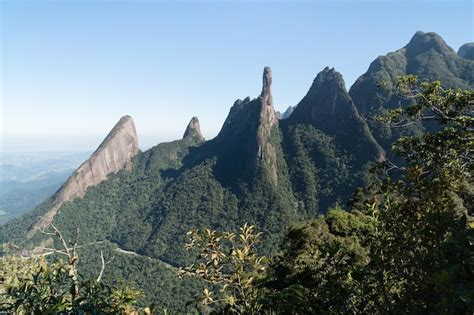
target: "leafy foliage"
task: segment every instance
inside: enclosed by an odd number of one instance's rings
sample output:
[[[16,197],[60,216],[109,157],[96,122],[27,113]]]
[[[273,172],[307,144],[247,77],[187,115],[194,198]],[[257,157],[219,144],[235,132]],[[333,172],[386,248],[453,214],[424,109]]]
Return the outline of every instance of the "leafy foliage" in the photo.
[[[471,313],[474,309],[474,253],[472,157],[474,142],[472,134],[473,120],[474,93],[470,91],[443,89],[439,82],[419,83],[415,76],[402,77],[398,82],[398,91],[414,101],[410,107],[394,110],[380,119],[396,125],[403,125],[422,119],[435,120],[440,126],[439,130],[419,137],[401,138],[393,147],[405,162],[404,166],[398,166],[388,161],[377,170],[379,180],[354,198],[351,212],[345,213],[335,208],[325,216],[299,227],[292,228],[285,239],[282,253],[274,259],[269,286],[281,291],[299,284],[305,288],[305,303],[297,305],[306,312],[383,313]],[[283,308],[294,301],[285,301]]]
[[[259,292],[255,284],[259,277],[265,269],[266,261],[265,256],[257,256],[256,247],[261,233],[256,233],[253,226],[245,224],[237,234],[229,232],[221,233],[207,229],[202,231],[194,230],[187,232],[190,240],[186,245],[187,250],[198,250],[198,258],[200,262],[180,269],[177,274],[196,276],[211,284],[216,285],[220,288],[217,299],[214,293],[207,288],[205,288],[201,297],[196,301],[205,305],[223,305],[223,312],[228,313],[246,314],[259,312],[261,307],[258,301],[259,297]]]
[[[289,173],[293,189],[300,203],[299,206],[304,213],[309,217],[317,215],[319,209],[324,211],[331,205],[337,201],[345,199],[344,194],[353,185],[355,176],[350,176],[352,169],[350,161],[351,157],[335,145],[333,137],[327,135],[310,125],[301,125],[290,126],[286,132],[285,149],[285,155],[289,169]]]
[[[420,136],[425,128],[421,121],[401,128],[375,122],[370,118],[383,114],[388,110],[411,105],[397,90],[397,78],[406,75],[417,75],[421,80],[430,81],[441,80],[445,89],[474,89],[474,62],[460,57],[446,44],[440,36],[434,33],[417,32],[406,46],[384,56],[380,56],[372,62],[367,72],[358,78],[351,88],[349,92],[359,111],[368,118],[368,122],[374,136],[388,153],[393,142],[403,136]]]
[[[94,279],[83,281],[78,288],[77,293],[74,289],[76,285],[76,272],[74,264],[60,260],[50,263],[46,261],[45,256],[22,257],[17,255],[10,254],[11,245],[5,244],[0,262],[0,304],[2,310],[19,314],[52,314],[83,313],[88,312],[98,314],[129,314],[135,311],[134,303],[143,294],[139,290],[129,287],[116,287],[105,285]]]

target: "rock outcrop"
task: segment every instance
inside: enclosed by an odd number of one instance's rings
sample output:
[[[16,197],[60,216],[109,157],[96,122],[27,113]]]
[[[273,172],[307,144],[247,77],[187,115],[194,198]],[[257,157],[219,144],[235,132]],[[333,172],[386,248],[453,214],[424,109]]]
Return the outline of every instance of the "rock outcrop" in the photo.
[[[258,127],[257,136],[258,153],[257,154],[259,162],[266,164],[266,168],[269,173],[271,181],[276,184],[277,180],[277,168],[275,144],[270,141],[272,131],[274,127],[278,125],[278,119],[273,106],[273,100],[271,88],[272,82],[272,72],[270,68],[265,66],[263,76],[263,85],[261,94],[259,99],[260,101],[260,119]]]
[[[362,165],[370,161],[386,159],[384,151],[373,137],[366,122],[360,115],[347,91],[341,74],[333,69],[327,67],[318,74],[307,94],[296,107],[288,120],[289,124],[300,124],[298,123],[310,124],[327,134],[335,137],[335,141],[348,152],[352,152],[356,160],[355,163]]]
[[[187,127],[183,136],[184,141],[185,140],[196,140],[199,142],[201,142],[205,140],[200,129],[200,125],[199,120],[197,117],[193,117],[189,123]]]
[[[460,57],[465,59],[474,60],[474,42],[470,42],[472,43],[467,43],[461,46],[456,54]]]
[[[88,188],[97,185],[106,179],[109,174],[118,172],[124,168],[139,151],[137,134],[132,117],[125,116],[120,119],[97,149],[69,178],[54,195],[51,209],[36,222],[30,230],[29,235],[34,234],[37,230],[45,227],[51,223],[62,204],[84,196]]]
[[[263,74],[263,84],[261,94],[255,100],[248,97],[243,100],[238,99],[234,102],[219,134],[209,145],[215,145],[217,150],[221,151],[220,156],[230,160],[236,160],[233,164],[237,174],[240,176],[254,177],[256,168],[263,166],[268,177],[272,183],[277,184],[277,179],[276,152],[275,145],[271,140],[271,135],[274,129],[278,127],[278,119],[273,106],[273,100],[271,91],[272,77],[272,73],[270,67],[265,67]],[[227,175],[229,171],[225,171]]]

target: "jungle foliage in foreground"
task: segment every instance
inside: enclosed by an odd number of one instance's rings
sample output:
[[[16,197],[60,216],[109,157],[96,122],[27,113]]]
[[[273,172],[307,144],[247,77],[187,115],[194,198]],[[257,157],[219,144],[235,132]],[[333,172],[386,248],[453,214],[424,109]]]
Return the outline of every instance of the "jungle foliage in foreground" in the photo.
[[[324,313],[349,314],[421,313],[470,314],[474,311],[474,233],[473,210],[474,192],[472,155],[474,148],[474,92],[441,88],[440,82],[419,83],[413,75],[398,80],[398,91],[413,102],[408,107],[395,109],[380,117],[380,121],[402,127],[421,121],[436,121],[436,131],[417,137],[400,138],[393,148],[404,161],[402,166],[387,161],[374,170],[376,176],[371,185],[354,193],[349,212],[336,207],[321,216],[290,228],[281,244],[279,254],[267,259],[259,253],[260,234],[251,226],[243,226],[238,233],[194,230],[187,234],[190,240],[185,248],[198,257],[195,263],[176,271],[182,277],[190,276],[199,278],[209,285],[204,292],[186,305],[197,312],[251,314],[259,313],[296,314]],[[1,261],[2,293],[1,301],[20,310],[25,300],[37,296],[30,293],[32,288],[41,299],[28,301],[43,311],[59,312],[56,307],[48,309],[50,301],[65,301],[67,307],[59,310],[65,312],[82,310],[83,305],[96,305],[98,313],[117,312],[138,312],[130,306],[137,296],[135,291],[129,291],[124,300],[116,299],[120,291],[108,289],[104,284],[99,299],[90,294],[91,289],[74,291],[60,281],[74,281],[74,273],[57,263],[47,264],[42,260],[30,259],[29,271],[11,280],[13,274],[25,261],[4,256]],[[77,297],[77,291],[85,296],[81,301]],[[140,312],[149,312],[150,308],[143,308]]]

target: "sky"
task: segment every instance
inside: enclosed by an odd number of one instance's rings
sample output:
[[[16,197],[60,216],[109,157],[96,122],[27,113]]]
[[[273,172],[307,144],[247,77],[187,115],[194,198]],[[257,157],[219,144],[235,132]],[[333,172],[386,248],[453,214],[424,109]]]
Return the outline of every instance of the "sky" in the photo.
[[[376,57],[403,47],[417,30],[438,32],[455,51],[464,43],[474,41],[473,1],[185,1],[16,1],[0,0],[0,42],[1,46],[0,83],[0,148],[3,152],[19,150],[33,151],[50,150],[94,150],[122,115],[131,115],[134,119],[142,148],[181,137],[190,118],[198,115],[204,136],[209,140],[218,133],[234,101],[239,98],[256,97],[260,93],[263,67],[270,66],[273,72],[273,94],[276,109],[282,111],[298,102],[305,95],[317,73],[327,66],[334,67],[343,74],[348,88]]]

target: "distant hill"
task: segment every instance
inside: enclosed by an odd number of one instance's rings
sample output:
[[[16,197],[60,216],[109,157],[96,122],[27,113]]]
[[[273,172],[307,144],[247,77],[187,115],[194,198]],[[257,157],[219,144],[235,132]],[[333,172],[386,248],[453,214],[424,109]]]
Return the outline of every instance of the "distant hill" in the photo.
[[[87,155],[85,152],[2,152],[0,168],[0,225],[31,210],[52,195],[65,181],[70,176],[74,170]]]

